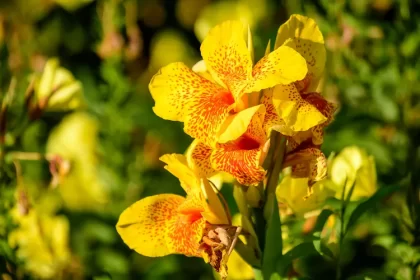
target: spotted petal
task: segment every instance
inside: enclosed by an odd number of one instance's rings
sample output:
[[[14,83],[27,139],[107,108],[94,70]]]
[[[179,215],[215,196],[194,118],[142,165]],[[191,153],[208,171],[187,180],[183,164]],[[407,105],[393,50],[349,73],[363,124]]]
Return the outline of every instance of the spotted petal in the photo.
[[[281,46],[261,59],[254,67],[252,73],[253,78],[251,82],[244,91],[246,92],[259,91],[259,90],[269,88],[279,84],[283,85],[304,79],[308,71],[305,59],[297,52],[293,49],[287,46]]]
[[[289,46],[301,54],[306,60],[308,68],[308,75],[311,83],[308,85],[307,92],[311,92],[316,90],[319,81],[323,73],[326,60],[326,53],[323,36],[314,20],[305,16],[297,15],[292,15],[286,23],[285,23],[279,28],[275,44],[275,48],[279,48],[281,46]]]
[[[327,119],[318,109],[318,108],[306,100],[307,95],[301,95],[294,84],[287,85],[279,85],[274,88],[273,95],[273,103],[278,115],[284,122],[287,127],[294,132],[307,130],[326,121]]]
[[[294,141],[298,144],[300,144],[308,139],[312,139],[312,143],[315,145],[321,145],[323,142],[324,128],[331,123],[333,119],[333,115],[337,107],[332,103],[329,102],[318,93],[309,93],[305,96],[305,100],[313,106],[317,108],[319,112],[321,112],[327,119],[326,121],[309,129],[308,131],[298,132],[289,140]]]
[[[190,100],[186,109],[186,115],[184,129],[185,132],[194,138],[198,139],[209,146],[213,146],[216,140],[218,133],[233,107],[234,105],[234,101],[232,95],[228,92],[221,90],[211,90],[210,89],[199,96],[196,96]]]
[[[164,256],[172,253],[176,253],[172,248],[168,246],[166,239],[166,235],[169,224],[173,223],[177,216],[177,207],[185,200],[181,196],[170,194],[163,194],[145,198],[135,203],[128,208],[120,215],[116,228],[122,239],[130,248],[143,255],[153,257]]]
[[[239,100],[244,89],[251,78],[252,74],[252,63],[251,56],[246,44],[244,37],[244,27],[242,23],[238,21],[226,21],[210,30],[209,33],[201,45],[201,53],[208,70],[216,81],[230,91],[233,95],[235,100]]]
[[[245,133],[236,139],[225,143],[218,143],[211,156],[212,166],[217,170],[224,171],[231,174],[237,179],[239,183],[246,185],[256,185],[264,179],[266,172],[261,166],[263,160],[266,154],[266,135],[263,126],[264,115],[265,111],[264,106],[260,106],[261,109],[255,113]],[[251,110],[252,108],[246,109]]]
[[[258,105],[253,107],[248,108],[228,117],[220,130],[217,142],[220,143],[225,143],[237,139],[244,134],[247,130],[251,122],[254,117],[258,118],[259,117],[264,116],[265,110],[264,105]]]
[[[308,178],[308,185],[311,186],[317,182],[322,180],[326,178],[327,172],[327,160],[325,156],[319,148],[315,147],[309,147],[307,148],[299,149],[287,155],[284,162],[283,167],[292,166],[292,176],[299,178]]]
[[[150,91],[155,102],[153,109],[156,115],[169,120],[185,122],[184,127],[185,132],[191,136],[202,140],[207,143],[211,142],[226,117],[233,106],[234,100],[231,94],[222,87],[206,79],[195,73],[182,63],[172,63],[167,66],[162,68],[152,79],[149,85]]]
[[[274,106],[273,101],[273,94],[274,88],[270,88],[262,91],[261,103],[266,107],[266,112],[264,116],[263,126],[265,131],[268,136],[271,130],[277,131],[285,135],[291,136],[297,133],[292,130],[286,126],[285,122],[280,118]]]
[[[212,152],[212,148],[203,143],[198,140],[194,140],[189,147],[186,153],[188,164],[191,168],[201,176],[206,178],[210,177],[216,173],[216,170],[211,166],[210,157]]]
[[[185,215],[189,213],[196,213],[193,215],[198,215],[203,216],[210,223],[223,224],[227,224],[229,220],[228,209],[225,209],[217,196],[216,191],[210,185],[207,179],[190,168],[186,158],[184,155],[174,154],[161,156],[161,160],[168,164],[164,167],[180,180],[182,186],[187,193],[186,199],[178,208],[179,212]]]

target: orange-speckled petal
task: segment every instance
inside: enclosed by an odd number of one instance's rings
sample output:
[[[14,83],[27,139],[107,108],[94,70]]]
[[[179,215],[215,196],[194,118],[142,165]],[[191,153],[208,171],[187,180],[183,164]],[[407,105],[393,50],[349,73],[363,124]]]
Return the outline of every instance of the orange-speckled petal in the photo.
[[[311,186],[317,182],[322,180],[326,178],[327,174],[327,160],[325,156],[322,152],[322,151],[318,149],[314,149],[313,151],[314,155],[313,159],[310,161],[309,168],[310,171],[308,184]]]
[[[193,214],[197,216],[201,216],[201,214],[199,214],[205,210],[205,201],[203,196],[201,192],[201,188],[200,187],[200,191],[187,195],[186,199],[182,202],[178,208],[178,212],[183,214],[185,215],[189,215]]]
[[[265,56],[256,64],[252,71],[253,79],[244,91],[247,92],[257,91],[271,87],[280,84],[284,85],[287,84],[304,79],[307,73],[307,67],[305,59],[297,52],[291,48],[286,46],[282,46]]]
[[[326,177],[327,173],[327,160],[325,156],[319,148],[314,147],[306,148],[291,153],[286,156],[283,167],[292,166],[292,176],[302,178],[306,177],[310,180],[308,182],[309,186],[311,186],[318,181],[322,180]]]
[[[309,93],[302,96],[305,100],[305,101],[316,107],[318,111],[322,113],[327,119],[326,121],[320,124],[313,127],[307,131],[299,132],[293,136],[293,141],[299,144],[311,138],[314,145],[321,145],[323,142],[324,128],[331,123],[333,119],[333,115],[337,107],[332,103],[329,102],[323,98],[320,94],[316,93]]]
[[[234,100],[230,92],[219,90],[214,90],[210,90],[198,96],[193,96],[187,106],[185,116],[184,131],[191,136],[210,146],[213,146],[217,138],[218,133],[227,117],[234,106]]]
[[[243,149],[243,150],[238,149],[235,144],[228,144],[222,144],[212,153],[212,161],[215,168],[232,174],[238,181],[241,184],[249,186],[255,186],[264,179],[266,172],[259,164],[262,152],[261,149],[256,148],[248,150]]]
[[[193,209],[189,211],[184,209],[183,213],[176,216],[168,223],[166,230],[166,242],[169,249],[174,252],[188,256],[202,257],[199,251],[199,245],[204,233],[207,224],[205,220],[201,215],[201,213]]]
[[[279,28],[276,40],[275,48],[282,46],[288,46],[294,49],[304,57],[307,63],[308,69],[308,77],[310,82],[306,88],[307,92],[315,91],[324,70],[326,58],[326,53],[323,37],[316,23],[313,19],[299,15],[292,15],[287,22],[286,22]]]
[[[208,70],[216,81],[222,85],[232,93],[236,100],[240,99],[244,89],[250,80],[252,75],[252,63],[251,56],[246,44],[244,37],[244,27],[242,23],[238,21],[226,21],[221,24],[216,26],[210,30],[207,36],[201,46],[201,53]]]
[[[251,186],[256,185],[264,179],[266,172],[261,166],[265,153],[264,149],[266,142],[266,136],[263,125],[265,110],[257,111],[251,121],[246,132],[241,136],[235,140],[224,143],[218,143],[211,156],[212,166],[217,170],[224,171],[233,175],[241,184]]]
[[[252,120],[254,119],[254,122],[258,122],[262,123],[265,112],[265,106],[261,104],[248,108],[247,108],[235,114],[231,114],[226,120],[223,125],[219,133],[217,141],[219,143],[225,143],[237,139],[245,133],[248,129]]]
[[[312,140],[313,144],[318,145],[322,145],[323,141],[324,128],[332,122],[334,114],[337,108],[335,104],[329,102],[323,97],[319,94],[314,92],[304,95],[305,100],[309,103],[317,108],[327,119],[325,122],[312,128]]]
[[[281,133],[285,135],[291,136],[297,133],[287,127],[284,121],[280,119],[275,108],[273,104],[273,88],[262,90],[263,94],[261,98],[261,102],[265,107],[266,111],[265,116],[263,123],[263,126],[268,136],[272,129]]]
[[[189,147],[186,153],[188,163],[191,168],[195,171],[202,177],[207,178],[215,174],[216,170],[211,166],[210,158],[212,150],[212,148],[203,143],[198,140],[194,140]]]
[[[279,117],[283,120],[286,126],[291,130],[296,132],[300,131],[304,131],[309,129],[326,121],[327,119],[317,108],[302,97],[293,83],[288,85],[279,85],[274,88],[273,93],[273,104]]]
[[[175,62],[163,67],[152,79],[149,85],[149,89],[153,98],[155,101],[155,105],[153,108],[155,114],[162,118],[175,121],[184,121],[187,112],[186,107],[192,98],[195,97],[199,98],[203,95],[207,96],[216,93],[214,94],[225,91],[223,88],[212,82],[202,77],[195,73],[184,64],[179,62]]]
[[[143,255],[151,257],[155,257],[162,256],[178,252],[168,245],[166,238],[167,229],[169,225],[173,224],[173,220],[178,216],[177,208],[185,199],[181,196],[170,194],[163,194],[148,197],[138,201],[125,210],[120,216],[116,228],[119,234],[123,240],[130,248]]]

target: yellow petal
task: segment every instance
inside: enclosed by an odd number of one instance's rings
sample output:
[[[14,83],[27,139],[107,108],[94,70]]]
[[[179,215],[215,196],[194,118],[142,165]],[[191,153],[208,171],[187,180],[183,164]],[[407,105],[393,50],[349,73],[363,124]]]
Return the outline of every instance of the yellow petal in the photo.
[[[178,211],[184,214],[193,213],[202,215],[207,222],[214,224],[228,224],[229,220],[227,210],[223,206],[213,188],[209,183],[208,180],[202,177],[188,166],[187,160],[184,155],[174,154],[168,154],[161,157],[160,159],[167,164],[165,168],[180,180],[182,186],[187,193],[187,199],[179,206]]]
[[[230,218],[227,212],[228,211],[222,203],[213,186],[209,183],[207,179],[202,179],[202,190],[204,195],[206,199],[206,210],[202,214],[206,221],[214,225],[227,224],[231,224]]]
[[[276,191],[277,200],[281,202],[285,202],[292,210],[296,215],[302,215],[306,213],[317,209],[321,207],[325,202],[328,197],[334,196],[334,192],[326,187],[324,185],[321,181],[312,186],[313,190],[313,195],[307,197],[308,182],[308,178],[294,178],[290,175],[288,175],[283,178]]]
[[[253,80],[248,85],[244,91],[247,92],[257,91],[271,87],[280,84],[284,85],[287,84],[304,79],[308,71],[305,59],[297,52],[288,46],[282,46],[262,58],[254,67],[252,71]]]
[[[250,279],[248,280],[255,279],[255,278],[252,266],[245,262],[239,254],[235,251],[233,251],[229,258],[227,265],[229,269],[229,274],[227,279],[230,280],[234,280],[238,279],[243,280]]]
[[[192,71],[193,71],[202,77],[206,79],[215,83],[215,82],[213,78],[207,69],[206,65],[205,64],[204,60],[200,60],[192,67]]]
[[[196,173],[188,166],[187,160],[184,155],[176,154],[166,154],[159,158],[162,161],[166,163],[165,169],[167,170],[176,177],[180,180],[182,186],[187,194],[191,193],[200,189],[200,182],[198,178]]]
[[[225,91],[224,89],[196,74],[183,63],[178,62],[176,63],[172,63],[162,68],[152,79],[149,85],[149,89],[153,98],[155,101],[155,105],[153,108],[155,114],[162,118],[175,121],[184,121],[186,112],[187,112],[186,106],[192,97],[199,97],[203,95],[216,94],[221,91]]]
[[[307,92],[315,91],[324,70],[326,58],[326,53],[323,36],[314,20],[305,16],[297,15],[292,15],[288,21],[279,28],[275,44],[275,48],[282,46],[288,46],[294,49],[304,57],[308,66],[308,71],[311,81]]]
[[[188,104],[185,115],[186,115],[184,129],[185,132],[191,136],[210,146],[214,145],[218,133],[233,107],[234,105],[234,101],[232,96],[229,92],[213,90],[209,88],[207,91],[199,96],[194,96]]]
[[[63,198],[65,206],[73,210],[85,211],[102,210],[109,200],[109,193],[107,192],[106,183],[98,172],[98,158],[95,152],[98,144],[98,134],[99,126],[95,119],[83,112],[78,112],[67,115],[60,124],[53,129],[49,136],[46,149],[48,154],[58,155],[71,162],[71,168],[69,174],[62,178],[58,190]]]
[[[236,114],[229,116],[223,125],[217,142],[220,143],[225,143],[234,140],[238,138],[246,132],[250,124],[251,120],[255,115],[258,111],[259,116],[263,116],[265,111],[264,105],[258,105],[253,107],[243,110]],[[262,123],[262,120],[259,121]]]
[[[211,160],[213,168],[229,173],[235,177],[238,181],[240,183],[244,185],[256,185],[264,179],[266,172],[261,166],[263,160],[265,156],[266,136],[263,126],[264,113],[265,111],[263,105],[260,110],[255,113],[245,133],[236,139],[225,143],[218,143],[211,156]]]
[[[238,21],[227,21],[212,28],[203,42],[201,46],[201,54],[209,71],[217,82],[222,85],[231,92],[236,100],[239,100],[244,89],[252,75],[252,64],[251,57],[244,39],[244,27],[242,23]]]
[[[199,249],[199,246],[207,225],[206,220],[200,216],[198,212],[194,212],[189,215],[182,215],[177,217],[177,219],[173,219],[169,225],[168,224],[166,241],[171,251],[188,256],[201,257],[202,255]]]
[[[248,51],[250,52],[251,60],[252,65],[254,62],[254,56],[255,51],[254,50],[254,46],[252,37],[252,33],[249,24],[248,26],[247,39],[247,43]]]
[[[215,174],[216,170],[211,166],[210,158],[212,150],[212,148],[203,143],[198,140],[194,140],[189,147],[186,153],[187,160],[190,167],[202,177],[206,178],[211,176]]]
[[[354,187],[351,200],[357,200],[363,197],[369,197],[377,190],[376,179],[376,172],[374,159],[367,155],[366,151],[363,150],[356,146],[350,146],[343,149],[336,157],[332,159],[329,172],[332,184],[331,183],[332,188],[336,190],[336,198],[340,199],[345,184],[346,197],[354,183]]]
[[[177,215],[177,208],[185,199],[181,196],[170,194],[162,194],[148,197],[136,202],[128,208],[120,215],[116,228],[119,234],[123,240],[130,248],[143,255],[151,257],[155,257],[167,255],[173,253],[177,252],[169,247],[166,240],[166,233],[172,220],[176,219]]]
[[[307,95],[301,96],[294,84],[290,84],[288,85],[279,85],[274,88],[273,93],[273,104],[279,117],[283,120],[286,126],[291,130],[296,132],[299,131],[304,131],[309,129],[326,121],[328,119],[318,109],[318,108],[303,98]]]
[[[265,131],[268,136],[272,129],[286,135],[291,136],[297,133],[291,130],[279,116],[273,104],[273,92],[274,88],[270,88],[262,91],[263,94],[260,102],[265,106],[266,110],[264,117],[263,126]]]
[[[315,107],[318,111],[324,115],[327,120],[313,127],[306,131],[296,133],[292,138],[298,144],[302,143],[308,139],[311,139],[314,145],[319,145],[323,144],[324,128],[333,121],[333,115],[337,107],[332,103],[329,102],[323,97],[320,94],[312,92],[314,93],[309,93],[304,95],[305,101]]]

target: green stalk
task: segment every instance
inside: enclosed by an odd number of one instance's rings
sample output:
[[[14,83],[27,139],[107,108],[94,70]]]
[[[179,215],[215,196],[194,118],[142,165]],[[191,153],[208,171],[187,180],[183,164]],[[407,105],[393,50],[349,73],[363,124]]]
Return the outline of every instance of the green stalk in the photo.
[[[275,191],[278,184],[280,172],[281,172],[284,158],[286,144],[285,137],[281,136],[280,133],[273,131],[271,136],[271,140],[273,144],[271,148],[270,158],[268,166],[267,178],[264,195],[264,205],[257,208],[253,208],[253,212],[255,229],[258,237],[259,246],[264,257],[264,248],[266,248],[267,221],[268,221],[273,213],[272,203],[269,203],[269,199],[275,197]],[[254,269],[256,279],[262,279],[262,271],[258,269]],[[274,203],[278,203],[275,200]],[[281,240],[281,235],[279,237]],[[263,258],[262,262],[264,262]]]

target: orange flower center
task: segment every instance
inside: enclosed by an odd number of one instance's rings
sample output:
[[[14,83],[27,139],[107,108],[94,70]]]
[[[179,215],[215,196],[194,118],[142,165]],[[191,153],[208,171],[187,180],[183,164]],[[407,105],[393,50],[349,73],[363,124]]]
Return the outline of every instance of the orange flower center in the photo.
[[[218,97],[221,103],[230,105],[234,103],[235,101],[233,95],[232,96],[231,92],[227,91],[228,92],[223,92],[219,94],[218,93]]]
[[[201,213],[202,209],[188,209],[190,210],[182,211],[181,212],[184,216],[184,221],[189,224],[192,224],[198,220],[202,218],[202,217]]]

